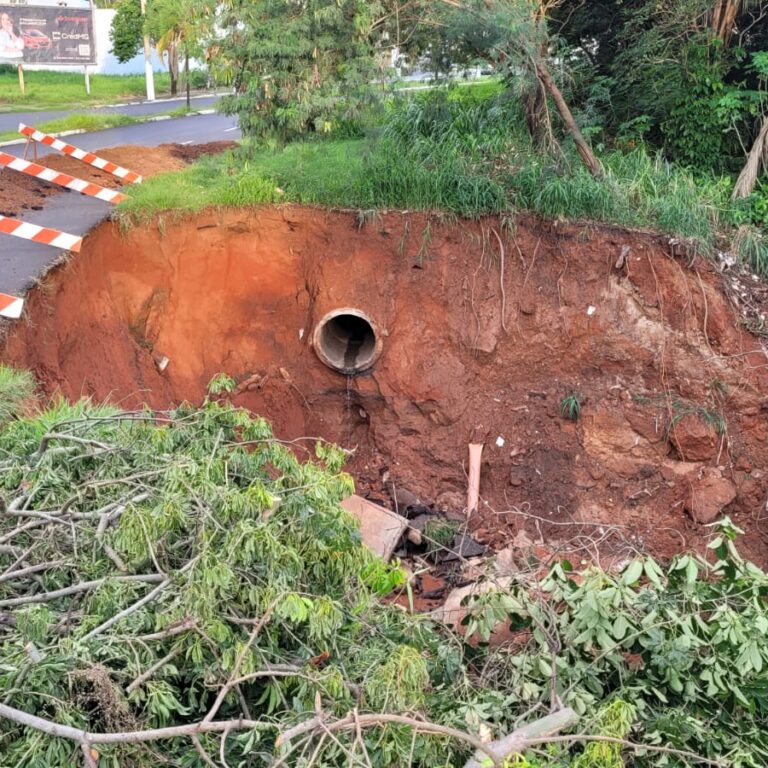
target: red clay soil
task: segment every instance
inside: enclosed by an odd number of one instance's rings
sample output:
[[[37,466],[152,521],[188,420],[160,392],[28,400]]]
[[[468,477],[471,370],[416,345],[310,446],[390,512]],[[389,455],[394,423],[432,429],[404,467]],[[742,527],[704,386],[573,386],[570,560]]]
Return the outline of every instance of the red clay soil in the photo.
[[[235,143],[222,141],[198,145],[163,144],[157,147],[127,145],[96,151],[99,156],[128,168],[147,178],[156,174],[180,169],[205,154],[214,154],[233,147]],[[19,216],[26,210],[40,210],[46,197],[61,193],[71,193],[66,188],[39,180],[16,171],[0,168],[0,215]],[[51,154],[40,159],[39,163],[75,177],[109,188],[120,188],[124,185],[119,178],[65,155]]]
[[[352,213],[293,207],[213,212],[124,233],[107,222],[86,238],[81,254],[54,271],[29,295],[26,319],[11,328],[1,359],[34,370],[46,391],[165,408],[186,399],[200,402],[210,379],[221,371],[249,384],[233,401],[270,419],[279,437],[321,436],[356,450],[348,464],[360,491],[383,499],[393,483],[441,509],[459,512],[464,504],[467,443],[484,442],[481,490],[483,504],[471,524],[478,538],[499,549],[524,529],[533,541],[578,543],[592,558],[647,550],[664,557],[686,548],[701,548],[711,532],[705,524],[726,513],[747,531],[740,548],[758,563],[768,563],[763,521],[768,483],[767,360],[759,339],[747,332],[714,267],[703,259],[672,253],[666,238],[616,229],[519,219],[514,234],[495,220],[450,222],[425,215],[383,214],[365,222]],[[326,311],[355,306],[368,314],[380,328],[384,353],[369,373],[348,378],[322,365],[310,345],[313,327]],[[582,409],[577,422],[562,417],[561,400],[576,392]],[[171,361],[161,374],[156,363],[165,356]]]

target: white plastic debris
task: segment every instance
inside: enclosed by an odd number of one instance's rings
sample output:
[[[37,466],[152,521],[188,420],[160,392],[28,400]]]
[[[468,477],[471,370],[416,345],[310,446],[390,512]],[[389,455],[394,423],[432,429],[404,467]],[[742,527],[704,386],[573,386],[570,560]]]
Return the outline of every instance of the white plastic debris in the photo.
[[[303,328],[301,328],[298,333],[299,339],[300,341],[303,340],[305,329]]]
[[[596,307],[590,305],[587,310],[587,315],[590,316],[594,315],[596,311]]]
[[[504,446],[505,442],[504,438],[500,436],[498,436],[495,442],[497,447],[501,448]]]

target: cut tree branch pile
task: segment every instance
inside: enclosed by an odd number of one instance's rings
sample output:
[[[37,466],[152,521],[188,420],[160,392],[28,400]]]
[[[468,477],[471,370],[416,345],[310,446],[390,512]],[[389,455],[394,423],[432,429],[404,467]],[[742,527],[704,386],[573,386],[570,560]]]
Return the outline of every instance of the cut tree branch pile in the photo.
[[[58,404],[36,417],[12,420],[0,427],[0,742],[3,765],[40,764],[49,768],[122,764],[145,768],[159,764],[154,744],[162,740],[165,764],[198,766],[315,765],[467,765],[500,765],[511,755],[549,743],[565,760],[576,742],[605,741],[636,750],[640,745],[600,734],[562,735],[581,718],[556,696],[557,675],[550,671],[536,707],[483,681],[491,665],[475,666],[463,640],[446,628],[379,599],[404,583],[404,571],[381,561],[362,546],[358,524],[339,505],[353,490],[341,449],[318,441],[315,460],[303,463],[272,435],[268,423],[222,402],[208,401],[199,409],[184,406],[169,414],[125,413],[84,404]],[[487,723],[463,713],[486,709],[488,701],[508,703],[492,709]],[[642,747],[683,756],[691,754],[663,747]]]
[[[476,750],[497,765],[512,749],[526,746],[520,738],[488,745],[464,728],[428,720],[420,702],[424,691],[403,692],[411,702],[406,713],[358,711],[359,706],[388,705],[366,678],[372,664],[384,668],[396,643],[385,628],[362,653],[362,667],[343,657],[345,642],[351,654],[361,618],[373,626],[387,616],[396,635],[405,617],[381,605],[362,577],[393,582],[399,575],[361,547],[355,523],[338,506],[352,486],[342,472],[343,452],[319,443],[317,463],[302,464],[273,437],[266,422],[212,401],[199,410],[184,409],[168,415],[122,414],[104,409],[65,405],[37,421],[14,421],[0,432],[4,486],[0,506],[0,648],[4,661],[0,707],[0,749],[10,758],[42,747],[34,732],[55,740],[60,765],[98,766],[101,752],[127,749],[148,765],[155,763],[140,751],[161,740],[172,743],[176,761],[192,753],[206,765],[225,765],[240,743],[235,734],[248,730],[270,745],[283,764],[293,761],[310,741],[319,757],[326,743],[337,748],[349,738],[360,741],[369,729],[409,728],[415,737],[453,742],[446,754]],[[304,694],[312,705],[306,716],[273,714]],[[322,667],[313,666],[316,650],[336,645],[341,658]],[[550,733],[573,724],[576,714],[566,709]],[[267,709],[260,702],[266,694],[276,702]],[[182,700],[189,689],[197,690],[194,699]]]

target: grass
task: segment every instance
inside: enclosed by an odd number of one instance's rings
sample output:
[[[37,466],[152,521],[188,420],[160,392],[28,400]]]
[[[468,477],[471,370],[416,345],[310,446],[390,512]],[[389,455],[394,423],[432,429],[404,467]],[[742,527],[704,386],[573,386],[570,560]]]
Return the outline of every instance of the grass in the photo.
[[[350,181],[359,178],[363,171],[363,140],[291,144],[281,151],[272,149],[242,154],[232,152],[206,157],[182,171],[155,176],[132,188],[130,198],[118,207],[118,215],[125,224],[147,221],[158,213],[171,210],[180,214],[198,211],[210,206],[235,205],[251,205],[289,200],[305,204],[352,205],[355,197]]]
[[[68,109],[102,105],[128,99],[143,98],[145,94],[144,75],[91,75],[91,92],[90,97],[85,91],[84,77],[82,73],[43,71],[25,71],[26,94],[22,94],[19,88],[17,69],[10,65],[0,65],[0,111],[14,111],[64,108]],[[167,73],[155,73],[155,85],[158,96],[170,95],[170,80]]]
[[[25,370],[16,370],[0,363],[0,425],[12,418],[20,415],[24,405],[34,397],[36,383],[32,373]]]
[[[631,227],[652,229],[686,240],[694,250],[713,255],[717,249],[732,248],[759,273],[768,276],[768,241],[758,227],[745,222],[745,210],[730,200],[731,179],[717,176],[698,177],[639,147],[631,152],[607,151],[599,156],[605,175],[599,180],[590,175],[567,142],[562,157],[541,156],[532,149],[517,102],[505,96],[498,83],[490,82],[471,89],[440,90],[388,103],[383,122],[364,139],[310,139],[283,147],[243,147],[238,156],[228,155],[205,159],[198,168],[147,181],[120,210],[126,223],[145,219],[164,209],[197,210],[210,205],[255,204],[276,200],[371,210],[382,209],[437,210],[470,217],[527,210],[549,218],[604,221]]]
[[[73,130],[79,130],[90,132],[129,125],[142,122],[142,118],[134,117],[129,115],[109,113],[111,114],[73,114],[66,117],[43,122],[34,126],[43,133],[60,133]],[[0,133],[0,141],[12,140],[21,137],[17,132],[11,131]]]
[[[579,394],[574,392],[571,392],[562,399],[560,405],[560,412],[563,417],[571,421],[577,421],[581,414],[581,398]]]
[[[235,206],[274,202],[285,199],[274,182],[253,170],[247,163],[241,168],[229,152],[221,156],[205,157],[193,165],[178,172],[155,176],[131,188],[129,199],[117,209],[118,218],[125,225],[147,220],[159,213],[170,210],[179,215],[192,213],[211,206]]]

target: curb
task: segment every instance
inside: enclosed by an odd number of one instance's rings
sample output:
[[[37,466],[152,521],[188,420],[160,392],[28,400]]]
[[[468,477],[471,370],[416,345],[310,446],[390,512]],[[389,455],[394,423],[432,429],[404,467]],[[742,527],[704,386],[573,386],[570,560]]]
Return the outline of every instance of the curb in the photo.
[[[74,129],[54,134],[50,134],[57,138],[86,133],[85,129]],[[28,139],[16,139],[3,142],[0,142],[0,147],[17,145],[26,143]]]
[[[116,128],[127,128],[133,125],[137,125],[147,123],[164,121],[184,117],[192,117],[206,115],[216,114],[216,110],[211,108],[195,111],[182,115],[172,115],[168,114],[160,115],[155,115],[138,119],[134,122],[121,126],[102,128],[89,133],[95,133]],[[83,129],[74,129],[72,130],[49,134],[55,138],[59,138],[87,133],[90,132]],[[16,139],[0,142],[0,148],[10,146],[25,144],[28,139]]]

